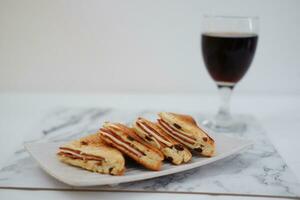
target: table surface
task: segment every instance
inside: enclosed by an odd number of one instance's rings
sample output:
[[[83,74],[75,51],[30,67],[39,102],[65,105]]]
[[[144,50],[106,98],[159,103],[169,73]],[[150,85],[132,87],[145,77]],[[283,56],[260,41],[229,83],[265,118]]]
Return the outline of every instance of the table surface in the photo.
[[[197,110],[204,113],[212,114],[216,111],[218,103],[218,97],[213,94],[208,94],[197,95],[190,94],[186,95],[172,94],[157,95],[145,94],[109,94],[95,95],[87,94],[77,95],[55,94],[0,94],[0,146],[3,147],[0,152],[0,166],[2,166],[17,146],[21,145],[27,134],[33,130],[39,119],[54,107],[61,106],[102,107],[145,109],[157,109],[183,111],[190,111]],[[298,142],[300,138],[299,132],[300,126],[300,95],[268,94],[234,94],[232,101],[232,112],[237,114],[244,113],[254,115],[261,123],[266,130],[268,136],[280,154],[300,181],[300,157],[296,155],[300,150],[300,146]],[[180,194],[143,193],[99,192],[71,192],[49,191],[36,191],[10,190],[0,189],[0,199],[6,199],[10,198],[17,199],[38,199],[46,197],[50,199],[108,199],[149,199],[153,198],[166,199],[215,199],[217,196],[203,195]],[[253,199],[253,197],[218,196],[217,199]]]

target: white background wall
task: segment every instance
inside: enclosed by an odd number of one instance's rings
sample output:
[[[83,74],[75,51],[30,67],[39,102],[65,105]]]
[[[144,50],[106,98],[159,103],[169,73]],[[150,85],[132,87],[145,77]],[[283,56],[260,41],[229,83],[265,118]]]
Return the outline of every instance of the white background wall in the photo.
[[[300,0],[247,0],[243,1],[233,0],[222,1],[210,0],[201,1],[197,0],[151,0],[147,1],[139,0],[122,0],[92,1],[72,0],[68,1],[58,0],[0,0],[0,92],[37,92],[68,93],[133,92],[144,92],[173,93],[215,91],[214,85],[205,69],[201,56],[200,47],[201,15],[205,14],[258,15],[261,19],[261,28],[258,49],[254,62],[247,75],[237,89],[241,92],[276,93],[280,92],[289,93],[300,93]]]

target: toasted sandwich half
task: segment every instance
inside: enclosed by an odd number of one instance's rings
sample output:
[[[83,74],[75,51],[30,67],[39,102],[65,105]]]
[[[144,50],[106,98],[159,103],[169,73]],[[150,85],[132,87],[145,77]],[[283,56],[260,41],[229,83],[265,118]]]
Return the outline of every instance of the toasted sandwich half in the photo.
[[[159,126],[170,136],[179,142],[183,144],[204,156],[208,156],[209,157],[214,155],[215,151],[215,145],[214,141],[207,133],[204,129],[198,126],[196,122],[191,116],[185,115],[166,112],[162,112],[158,114],[160,118],[158,121]]]
[[[97,134],[93,134],[78,140],[75,140],[59,147],[59,150],[57,154],[59,160],[65,163],[85,169],[91,171],[105,174],[118,175],[122,175],[125,170],[125,161],[123,155],[118,150],[108,146],[102,141],[101,137]]]
[[[144,141],[153,146],[160,149],[164,155],[166,159],[177,165],[179,164],[189,162],[192,157],[192,155],[190,151],[180,143],[173,139],[164,131],[156,124],[143,118],[140,117],[134,122],[133,127],[134,129],[139,136],[144,139]]]
[[[136,134],[134,130],[126,126],[119,123],[112,123],[106,122],[99,132],[103,140],[112,146],[116,148],[140,164],[147,168],[151,170],[160,170],[162,165],[163,155],[158,149],[151,146],[146,143]]]

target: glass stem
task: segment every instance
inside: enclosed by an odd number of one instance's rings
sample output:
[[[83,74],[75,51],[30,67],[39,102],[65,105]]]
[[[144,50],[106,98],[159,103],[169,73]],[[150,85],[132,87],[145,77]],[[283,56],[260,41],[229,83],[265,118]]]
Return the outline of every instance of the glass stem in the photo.
[[[234,87],[226,86],[218,86],[219,93],[221,102],[216,118],[219,121],[225,122],[230,120],[231,119],[230,108],[230,100],[233,88]]]

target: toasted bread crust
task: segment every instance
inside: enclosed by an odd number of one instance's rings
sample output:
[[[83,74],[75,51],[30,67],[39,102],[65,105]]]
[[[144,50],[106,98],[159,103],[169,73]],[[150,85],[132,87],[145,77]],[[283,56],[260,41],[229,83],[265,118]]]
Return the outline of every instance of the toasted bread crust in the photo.
[[[112,146],[118,149],[122,152],[130,157],[140,164],[147,168],[151,170],[160,170],[162,163],[163,155],[160,150],[144,142],[137,134],[134,130],[122,124],[118,123],[105,123],[103,127],[110,130],[115,134],[119,136],[119,138],[109,136],[101,131],[101,128],[99,133],[103,140]],[[141,153],[143,155],[138,155],[133,153],[129,148],[133,148]],[[126,145],[121,145],[117,143],[128,143],[128,148],[126,148]]]
[[[118,130],[122,133],[133,138],[133,139],[137,141],[148,148],[155,152],[162,158],[163,158],[163,155],[160,150],[148,144],[136,133],[134,129],[128,127],[120,123],[111,123],[110,124],[114,126],[110,126],[108,125],[109,123],[107,123],[108,126],[104,125],[104,127],[108,128],[111,127],[111,130]]]
[[[104,174],[117,175],[123,175],[125,171],[125,167],[119,166],[114,166],[114,167],[107,165],[99,165],[94,161],[85,161],[78,159],[71,159],[71,158],[59,155],[57,155],[58,159],[63,162],[67,164],[85,169],[90,171]]]
[[[123,155],[118,150],[113,148],[106,145],[98,134],[92,134],[85,137],[70,142],[66,144],[61,146],[57,154],[58,159],[63,162],[71,165],[76,166],[95,172],[107,174],[118,175],[122,175],[125,170],[125,161]]]
[[[192,156],[189,150],[171,137],[160,128],[157,124],[147,120],[143,118],[139,118],[134,122],[133,127],[140,137],[144,139],[144,141],[151,145],[155,146],[160,148],[160,149],[163,153],[166,159],[177,165],[179,164],[189,162],[192,157]],[[147,127],[146,129],[141,126]]]
[[[189,143],[183,143],[186,145],[190,148],[195,150],[196,149],[201,151],[199,151],[201,155],[210,157],[211,155],[212,157],[215,152],[215,145],[214,141],[202,127],[198,126],[196,122],[191,116],[166,112],[162,112],[158,114],[161,119],[169,125],[170,129],[174,129],[174,130],[177,134],[181,134],[186,137],[189,138],[193,138],[195,142],[195,144]],[[168,135],[172,136],[173,134],[172,132],[168,131]],[[178,136],[177,139],[178,141]]]
[[[197,126],[197,124],[195,120],[194,120],[192,116],[183,114],[170,113],[162,112],[158,114],[159,116],[163,118],[162,116],[167,116],[171,118],[176,121],[180,121],[188,125],[195,126]]]

